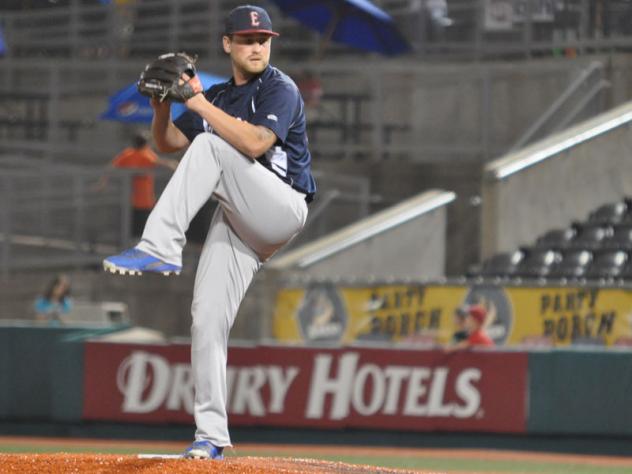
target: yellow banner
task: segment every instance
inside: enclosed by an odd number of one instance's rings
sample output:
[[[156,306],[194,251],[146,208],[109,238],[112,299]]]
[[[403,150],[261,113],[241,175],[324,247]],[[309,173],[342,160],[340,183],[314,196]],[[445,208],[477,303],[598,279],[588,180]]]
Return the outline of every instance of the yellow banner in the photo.
[[[563,346],[573,344],[632,345],[632,291],[610,288],[576,288],[560,287],[536,288],[481,286],[433,286],[399,285],[368,287],[337,287],[327,284],[320,284],[305,288],[285,289],[278,293],[273,325],[275,339],[286,342],[299,343],[307,342],[346,343],[361,341],[405,341],[418,343],[445,344],[450,342],[457,328],[454,315],[457,308],[465,304],[482,304],[487,307],[491,315],[487,331],[498,345],[548,345]]]

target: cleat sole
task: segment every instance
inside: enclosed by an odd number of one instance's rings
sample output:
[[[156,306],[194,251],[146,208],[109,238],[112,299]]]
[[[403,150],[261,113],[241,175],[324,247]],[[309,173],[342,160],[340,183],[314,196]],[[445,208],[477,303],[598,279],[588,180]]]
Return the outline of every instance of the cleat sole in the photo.
[[[113,274],[125,275],[134,276],[138,276],[143,275],[143,272],[139,270],[133,270],[121,267],[116,266],[106,262],[103,262],[103,269],[107,272]],[[176,275],[176,276],[180,275],[181,271],[164,271],[160,272],[153,272],[161,274],[165,276]]]

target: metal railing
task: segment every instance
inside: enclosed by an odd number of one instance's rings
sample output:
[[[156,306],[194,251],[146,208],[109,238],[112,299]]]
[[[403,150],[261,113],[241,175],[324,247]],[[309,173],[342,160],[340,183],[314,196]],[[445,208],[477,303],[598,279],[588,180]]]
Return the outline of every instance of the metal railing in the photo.
[[[223,20],[228,11],[242,2],[227,0],[147,0],[134,2],[84,5],[75,0],[66,5],[29,10],[3,12],[2,24],[8,48],[7,57],[70,57],[101,60],[109,58],[152,57],[167,51],[181,50],[192,51],[204,58],[215,58],[223,54],[219,40],[223,29]],[[292,52],[314,49],[318,46],[318,34],[309,32],[277,13],[275,17],[275,28],[289,33],[288,40],[279,41],[280,49]]]
[[[37,10],[5,11],[0,19],[9,48],[0,68],[0,152],[21,152],[74,162],[99,152],[107,159],[121,144],[114,125],[98,122],[98,114],[111,93],[135,80],[146,59],[169,50],[183,49],[200,55],[199,67],[227,74],[218,41],[223,15],[239,1],[221,0],[148,0],[106,5],[90,5],[74,0],[67,6],[56,6]],[[511,120],[513,130],[495,115],[507,109],[498,97],[514,72],[475,64],[468,70],[431,71],[420,61],[403,60],[382,61],[371,59],[356,50],[332,44],[322,61],[314,61],[319,42],[318,35],[281,13],[272,2],[267,2],[282,36],[275,45],[274,62],[297,79],[308,68],[320,76],[324,89],[317,119],[309,121],[310,142],[316,159],[365,160],[402,159],[427,162],[447,159],[485,161],[505,152],[516,142],[518,133],[528,129],[538,117],[546,117],[545,105]],[[537,2],[544,7],[511,8],[511,14],[499,19],[488,9],[490,1],[450,0],[445,13],[452,23],[441,26],[441,31],[429,20],[425,1],[383,0],[376,2],[394,16],[415,47],[411,59],[442,58],[513,58],[578,54],[632,46],[632,34],[623,20],[629,14],[623,2],[607,2],[597,21],[590,1],[568,0],[561,6],[546,7],[553,2]],[[563,63],[541,67],[542,75],[557,74],[565,87],[576,92],[565,104],[565,114],[553,125],[536,123],[539,135],[567,125],[587,110],[597,113],[603,110],[603,93],[609,79],[601,73],[590,76],[602,79],[589,88],[573,86],[576,73]],[[540,67],[532,65],[528,74],[537,75]],[[460,115],[470,114],[469,120],[460,120]],[[512,99],[523,92],[515,90]],[[611,24],[615,16],[621,20]]]
[[[562,130],[575,121],[589,104],[604,90],[610,87],[610,82],[604,79],[604,65],[600,62],[594,61],[578,75],[551,105],[525,132],[514,144],[509,151],[515,151],[536,140],[556,131]],[[594,109],[590,115],[596,115],[604,109],[603,101],[601,104],[593,104]]]
[[[318,105],[309,107],[308,132],[314,160],[378,161],[386,159],[402,159],[427,162],[449,159],[484,161],[506,152],[548,107],[566,89],[575,91],[564,103],[564,114],[557,114],[538,130],[538,137],[589,112],[594,115],[607,107],[605,81],[618,80],[612,87],[622,90],[626,65],[622,62],[607,69],[599,68],[580,88],[573,85],[591,62],[578,60],[532,64],[504,64],[463,66],[411,64],[404,62],[382,63],[322,63],[310,67],[322,83],[323,94]],[[56,161],[83,163],[106,162],[123,144],[122,125],[98,119],[107,106],[108,96],[135,80],[141,67],[138,60],[103,62],[88,61],[13,59],[0,69],[0,152],[44,156]],[[299,82],[305,67],[292,63],[276,63]],[[505,119],[508,109],[521,111]],[[200,67],[204,69],[212,66],[203,60]]]
[[[445,2],[445,12],[437,14],[437,3],[420,0],[375,0],[377,4],[392,16],[413,47],[414,56],[446,60],[446,56],[471,58],[532,57],[543,55],[572,55],[595,51],[631,50],[632,46],[632,4],[627,1],[592,2],[588,0],[543,1],[517,0],[450,0]],[[148,0],[102,5],[84,4],[79,0],[71,0],[67,6],[53,6],[39,9],[3,12],[2,23],[10,56],[19,57],[45,55],[100,59],[109,57],[150,56],[173,49],[195,50],[202,57],[214,58],[222,54],[218,40],[221,34],[223,18],[230,9],[242,2],[235,0]],[[272,1],[264,3],[273,16],[276,29],[283,33],[278,42],[280,53],[290,57],[315,58],[320,44],[319,36],[284,14]],[[327,55],[334,56],[363,54],[357,50],[332,43],[327,49]]]
[[[632,5],[627,0],[603,2],[596,2],[588,0],[543,1],[521,0],[449,0],[445,2],[445,11],[438,15],[433,11],[440,2],[397,0],[375,0],[391,13],[413,45],[416,56],[443,58],[449,57],[472,58],[476,59],[505,57],[516,58],[527,58],[543,56],[569,56],[599,51],[630,50],[632,35]]]
[[[0,275],[6,276],[12,272],[37,269],[69,268],[74,269],[99,266],[104,256],[113,254],[136,243],[132,235],[131,178],[139,171],[129,170],[108,171],[109,180],[104,190],[96,186],[105,171],[103,167],[82,167],[47,163],[46,160],[34,160],[21,157],[0,157]],[[320,206],[328,213],[310,213],[304,232],[292,242],[291,248],[314,239],[367,215],[371,201],[377,198],[370,195],[368,179],[316,173],[321,191],[332,199],[322,199]],[[169,173],[155,170],[156,194],[160,194],[169,177]],[[195,238],[204,239],[205,229],[195,229],[204,234]],[[193,253],[200,250],[197,246],[189,246]],[[215,204],[206,210],[212,212]]]
[[[131,226],[130,187],[130,173],[116,173],[111,179],[106,191],[98,192],[93,189],[103,171],[61,166],[50,166],[43,163],[24,166],[25,160],[21,158],[22,166],[11,169],[9,160],[2,160],[2,173],[0,177],[0,249],[0,272],[5,276],[12,271],[54,267],[79,268],[99,263],[103,256],[125,247],[130,241]]]

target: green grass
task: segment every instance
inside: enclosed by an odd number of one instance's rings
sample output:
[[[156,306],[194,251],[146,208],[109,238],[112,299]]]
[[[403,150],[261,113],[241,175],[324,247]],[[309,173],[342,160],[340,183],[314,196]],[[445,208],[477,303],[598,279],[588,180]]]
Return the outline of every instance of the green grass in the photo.
[[[468,459],[456,458],[426,458],[415,456],[403,457],[399,455],[390,456],[350,455],[327,455],[311,452],[297,452],[292,453],[291,457],[319,459],[352,464],[360,464],[394,468],[445,472],[454,471],[471,471],[484,472],[488,471],[512,473],[565,474],[631,474],[631,467],[610,467],[569,463],[565,464],[552,462]],[[166,449],[138,448],[113,447],[109,449],[83,446],[75,447],[70,445],[62,447],[54,446],[35,446],[26,449],[24,445],[7,445],[0,445],[0,453],[58,453],[62,452],[79,453],[136,454],[140,452],[150,454],[154,453],[175,454],[179,451]],[[238,449],[234,451],[228,450],[226,454],[231,457],[249,456],[260,457],[289,457],[286,451],[275,452],[271,451],[264,452],[257,450],[251,451]]]
[[[562,474],[630,474],[632,471],[631,467],[609,467],[568,463],[569,464],[532,461],[483,460],[477,459],[431,458],[413,457],[403,458],[399,456],[388,457],[384,456],[345,456],[321,455],[310,453],[298,453],[293,453],[292,457],[312,458],[356,464],[361,464],[403,469],[427,470],[432,471],[472,471],[483,472],[487,471],[515,473]],[[236,455],[241,456],[263,456],[260,452],[239,451]],[[288,455],[284,453],[268,452],[264,456],[283,457]]]

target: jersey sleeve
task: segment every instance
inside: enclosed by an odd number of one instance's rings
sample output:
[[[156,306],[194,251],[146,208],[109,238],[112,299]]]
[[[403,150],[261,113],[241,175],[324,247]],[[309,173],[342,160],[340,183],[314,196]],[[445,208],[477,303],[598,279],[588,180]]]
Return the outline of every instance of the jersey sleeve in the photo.
[[[180,115],[175,121],[174,119],[174,124],[187,138],[191,142],[200,133],[204,132],[203,123],[200,117],[196,114],[188,110]]]
[[[174,125],[183,133],[190,142],[199,134],[205,132],[203,121],[199,115],[186,109],[178,118],[173,121]],[[213,85],[203,93],[210,103],[221,88],[220,85]],[[221,85],[223,88],[224,84]]]
[[[262,88],[257,95],[255,102],[255,112],[251,120],[251,124],[264,126],[272,130],[281,142],[285,142],[289,131],[300,107],[300,95],[298,90],[293,84],[274,80],[271,84],[262,86]]]

